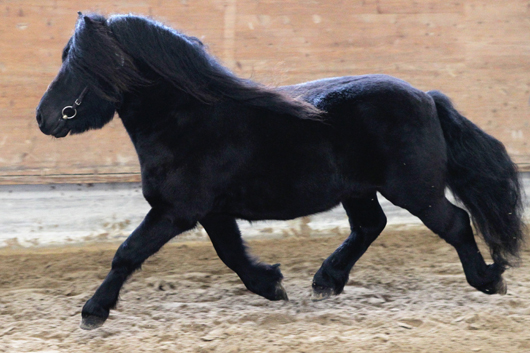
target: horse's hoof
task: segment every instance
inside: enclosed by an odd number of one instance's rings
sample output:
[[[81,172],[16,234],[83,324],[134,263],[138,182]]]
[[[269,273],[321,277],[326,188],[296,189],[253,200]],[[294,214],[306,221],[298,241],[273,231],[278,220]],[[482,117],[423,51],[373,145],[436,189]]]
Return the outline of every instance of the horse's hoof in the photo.
[[[311,300],[316,302],[317,301],[321,301],[329,298],[333,295],[335,295],[334,289],[326,287],[313,284],[313,291],[311,296]]]
[[[503,278],[501,278],[501,279],[498,283],[495,289],[497,294],[502,295],[506,295],[507,293],[507,285]]]
[[[484,287],[478,289],[484,293],[490,295],[496,294],[503,295],[507,294],[507,285],[503,278],[501,276],[500,280],[498,280],[496,284],[491,283]]]
[[[275,293],[276,297],[276,300],[280,300],[289,301],[289,299],[286,291],[281,282],[278,282],[276,285]]]
[[[102,326],[106,320],[106,318],[102,318],[97,316],[91,315],[89,316],[83,317],[80,326],[81,329],[88,330],[92,330],[98,328]]]

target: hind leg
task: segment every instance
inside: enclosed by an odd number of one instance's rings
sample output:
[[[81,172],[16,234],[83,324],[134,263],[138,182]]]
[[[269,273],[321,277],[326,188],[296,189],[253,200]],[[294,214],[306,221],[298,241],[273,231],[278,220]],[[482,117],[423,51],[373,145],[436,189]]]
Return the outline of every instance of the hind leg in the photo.
[[[420,218],[426,226],[455,248],[462,264],[467,281],[470,285],[487,294],[506,294],[506,286],[503,280],[502,275],[504,268],[495,264],[487,265],[478,248],[470,223],[470,219],[466,211],[452,204],[443,196],[429,202],[427,198],[418,203],[412,203],[409,197],[407,208],[410,212]],[[390,197],[389,201],[394,201]],[[417,206],[419,203],[421,207]]]
[[[279,264],[275,265],[270,265],[257,262],[248,255],[237,224],[235,219],[231,217],[223,215],[208,215],[200,221],[208,234],[218,255],[223,262],[238,275],[249,290],[270,300],[288,300],[287,295],[281,283],[283,277],[279,269]]]
[[[376,193],[369,196],[370,197],[351,199],[343,201],[343,206],[346,211],[349,218],[351,232],[348,238],[325,260],[320,268],[315,275],[312,283],[313,293],[313,300],[322,300],[334,295],[340,294],[348,280],[350,271],[354,265],[383,230],[386,224],[386,218],[377,199]]]

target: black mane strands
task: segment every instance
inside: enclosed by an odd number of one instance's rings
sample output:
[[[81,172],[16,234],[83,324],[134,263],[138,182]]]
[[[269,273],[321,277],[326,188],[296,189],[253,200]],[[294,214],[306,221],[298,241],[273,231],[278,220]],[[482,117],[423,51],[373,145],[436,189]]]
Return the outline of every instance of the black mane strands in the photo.
[[[112,34],[116,39],[123,50],[135,60],[148,67],[162,79],[168,81],[176,88],[205,104],[213,104],[227,99],[260,108],[305,119],[321,119],[322,112],[310,104],[301,100],[294,99],[286,94],[245,79],[241,79],[217,62],[215,58],[208,53],[201,41],[194,37],[187,36],[161,24],[143,17],[128,15],[111,16],[108,21]]]

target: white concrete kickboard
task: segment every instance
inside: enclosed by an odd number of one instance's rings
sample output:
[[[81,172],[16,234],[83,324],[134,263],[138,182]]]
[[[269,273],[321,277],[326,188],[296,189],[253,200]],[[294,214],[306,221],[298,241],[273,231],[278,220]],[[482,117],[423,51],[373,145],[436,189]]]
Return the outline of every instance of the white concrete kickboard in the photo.
[[[88,242],[121,241],[138,225],[149,210],[149,206],[142,196],[140,183],[117,183],[115,184],[94,184],[22,185],[0,186],[0,247],[26,247],[73,244]],[[321,233],[340,232],[348,233],[348,223],[344,210],[340,206],[330,211],[305,218],[288,221],[239,222],[244,238],[291,236],[314,236]],[[379,195],[379,200],[391,225],[402,224],[420,224],[419,220],[403,209],[396,207]],[[204,231],[200,227],[181,236],[177,240],[197,240],[206,238]],[[523,173],[523,180],[526,191],[530,196],[530,173]]]

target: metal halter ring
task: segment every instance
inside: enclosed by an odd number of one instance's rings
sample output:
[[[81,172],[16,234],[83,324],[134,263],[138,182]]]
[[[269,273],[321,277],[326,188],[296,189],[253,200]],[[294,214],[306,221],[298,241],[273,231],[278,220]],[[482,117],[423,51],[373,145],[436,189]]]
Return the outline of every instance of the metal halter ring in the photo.
[[[77,114],[77,109],[72,106],[67,106],[63,108],[62,113],[62,117],[64,120],[68,120],[74,118]],[[72,109],[73,111],[73,115],[69,116],[68,116],[65,111],[68,109]]]
[[[88,87],[85,87],[80,96],[77,98],[72,106],[65,106],[62,110],[62,119],[67,120],[69,120],[73,118],[77,115],[77,107],[80,106],[84,97],[88,91]],[[73,110],[73,115],[68,115],[67,112],[68,108],[69,109]]]

